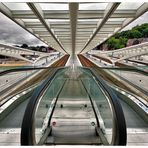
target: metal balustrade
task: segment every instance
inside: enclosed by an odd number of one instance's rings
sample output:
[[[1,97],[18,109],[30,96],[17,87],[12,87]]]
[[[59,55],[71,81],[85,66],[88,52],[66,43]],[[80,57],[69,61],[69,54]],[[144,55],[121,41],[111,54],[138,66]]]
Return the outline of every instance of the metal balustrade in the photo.
[[[47,53],[43,52],[35,51],[27,49],[16,47],[8,45],[2,44],[0,44],[0,55],[8,56],[9,57],[13,57],[17,59],[18,59],[32,63],[36,63],[38,61],[43,58],[46,58],[47,56],[47,58],[54,55],[58,55],[60,53],[58,52]],[[31,58],[27,58],[27,56],[38,56],[35,58],[36,57]]]
[[[87,53],[89,54],[96,55],[107,58],[108,60],[109,58],[112,63],[113,63],[121,61],[127,59],[134,57],[136,57],[144,55],[148,55],[148,42],[144,43],[142,43],[137,45],[129,46],[131,47],[122,48],[117,50],[105,51],[92,50],[89,52]],[[111,59],[114,58],[115,57],[119,59]]]

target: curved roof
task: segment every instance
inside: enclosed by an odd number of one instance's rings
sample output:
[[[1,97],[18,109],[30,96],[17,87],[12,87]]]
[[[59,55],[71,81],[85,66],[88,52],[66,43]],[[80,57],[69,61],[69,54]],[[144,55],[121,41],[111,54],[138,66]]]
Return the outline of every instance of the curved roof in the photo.
[[[0,3],[0,12],[1,12],[29,32],[50,46],[59,51],[64,53],[73,54],[84,53],[90,50],[103,42],[134,20],[140,16],[148,10],[148,3],[142,3],[144,2],[136,3],[119,2],[101,3],[94,3],[86,2],[88,3],[83,2],[77,3],[44,3],[40,2],[36,3],[9,3],[3,2],[5,3]]]

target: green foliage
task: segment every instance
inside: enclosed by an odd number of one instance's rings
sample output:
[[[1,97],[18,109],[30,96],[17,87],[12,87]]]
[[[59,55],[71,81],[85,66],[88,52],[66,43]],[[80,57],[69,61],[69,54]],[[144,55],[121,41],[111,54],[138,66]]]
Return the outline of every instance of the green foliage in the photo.
[[[124,37],[120,37],[119,40],[120,40],[120,44],[124,46],[125,47],[127,43],[128,39]]]
[[[133,30],[129,31],[128,36],[129,39],[138,38],[144,37],[143,36],[143,34],[137,30],[131,29]]]
[[[130,30],[120,32],[115,34],[114,36],[107,40],[107,42],[106,42],[108,47],[110,50],[122,48],[126,47],[126,46],[128,39],[140,38],[144,37],[148,37],[148,23],[146,23],[139,26],[140,25],[138,25],[134,27]]]
[[[148,37],[148,28],[145,28],[143,31],[143,33],[144,37]]]
[[[121,38],[117,39],[115,37],[111,37],[107,42],[108,46],[108,48],[112,50],[121,48],[125,47],[127,40],[126,38],[119,37]]]
[[[124,37],[125,38],[130,39],[135,38],[139,38],[143,37],[148,36],[148,31],[147,33],[148,27],[148,23],[146,23],[139,26],[140,25],[138,25],[134,27],[130,30],[119,32],[121,33],[117,33],[113,36],[116,38]]]

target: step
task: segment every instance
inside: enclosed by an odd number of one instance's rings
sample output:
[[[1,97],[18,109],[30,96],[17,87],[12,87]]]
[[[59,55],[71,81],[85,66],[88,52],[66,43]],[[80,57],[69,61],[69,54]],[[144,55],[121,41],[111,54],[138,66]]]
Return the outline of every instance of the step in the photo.
[[[59,137],[51,136],[47,138],[46,145],[53,145],[51,144],[58,145],[101,145],[101,142],[98,136],[94,135],[95,136],[88,136],[82,137],[84,136],[77,137],[79,136],[71,137]]]

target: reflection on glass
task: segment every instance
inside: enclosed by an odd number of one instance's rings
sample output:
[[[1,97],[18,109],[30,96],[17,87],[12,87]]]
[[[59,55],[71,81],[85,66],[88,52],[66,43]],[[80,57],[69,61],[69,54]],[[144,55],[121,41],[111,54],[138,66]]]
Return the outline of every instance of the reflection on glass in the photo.
[[[84,4],[80,3],[79,8],[79,10],[105,10],[108,4],[109,3],[86,3]]]
[[[49,126],[48,123],[49,118],[51,114],[51,112],[53,108],[53,106],[55,102],[57,95],[59,91],[63,85],[65,80],[63,77],[65,76],[63,75],[59,75],[62,73],[58,74],[49,86],[41,97],[38,103],[38,105],[36,109],[35,118],[35,135],[36,143],[38,143],[45,132],[45,129]]]
[[[92,76],[89,76],[89,78],[86,74],[86,77],[82,79],[83,82],[89,93],[91,98],[93,101],[94,106],[96,111],[97,111],[97,115],[99,120],[100,127],[102,130],[109,143],[111,143],[112,139],[112,137],[113,119],[112,111],[109,100],[104,92],[98,84],[96,84],[96,82]],[[89,71],[87,71],[88,73],[89,75]]]
[[[44,10],[69,10],[68,4],[53,4],[41,3],[40,5],[43,11]]]
[[[30,10],[29,6],[25,3],[3,3],[11,10]]]

